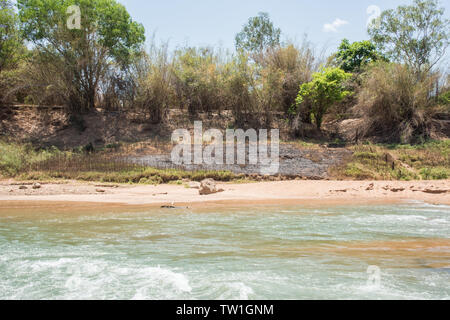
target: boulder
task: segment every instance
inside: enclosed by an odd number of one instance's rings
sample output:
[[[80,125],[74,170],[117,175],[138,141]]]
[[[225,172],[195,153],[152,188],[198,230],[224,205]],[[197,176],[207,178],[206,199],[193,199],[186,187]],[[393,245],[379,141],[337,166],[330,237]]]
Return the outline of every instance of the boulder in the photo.
[[[206,179],[202,181],[200,186],[199,193],[201,195],[208,195],[222,192],[225,190],[217,188],[217,186],[216,182],[212,179]]]
[[[41,188],[41,184],[39,183],[34,183],[32,188],[35,189],[40,189]]]
[[[385,159],[386,164],[392,168],[392,170],[395,170],[396,165],[396,161],[395,157],[391,154],[390,153],[386,153],[383,155],[384,161]]]

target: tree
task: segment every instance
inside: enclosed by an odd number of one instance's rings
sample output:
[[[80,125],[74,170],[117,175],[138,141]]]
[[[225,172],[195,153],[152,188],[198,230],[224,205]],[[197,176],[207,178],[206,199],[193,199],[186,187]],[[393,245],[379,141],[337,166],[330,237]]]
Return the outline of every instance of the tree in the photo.
[[[339,68],[325,68],[320,72],[314,73],[312,81],[301,85],[296,101],[298,110],[304,103],[312,108],[309,111],[318,129],[320,129],[322,124],[324,115],[333,104],[340,101],[352,93],[344,89],[344,82],[350,78],[351,78],[352,74],[346,72]]]
[[[23,48],[23,44],[19,33],[18,26],[18,19],[15,13],[12,5],[9,0],[0,0],[0,73],[4,70],[13,67],[17,63],[20,58],[20,53]]]
[[[395,10],[387,10],[382,13],[380,19],[379,24],[372,24],[368,30],[373,42],[377,45],[379,49],[386,53],[388,57],[397,62],[404,62],[410,67],[419,75],[429,72],[445,55],[449,42],[449,19],[444,18],[444,9],[438,7],[438,0],[414,0],[414,4],[409,6],[400,6]]]
[[[15,84],[16,80],[16,76],[15,72],[21,59],[26,52],[18,27],[18,18],[14,10],[12,3],[8,0],[0,0],[0,104],[8,102],[11,102],[12,95],[10,95],[11,89]]]
[[[318,63],[315,58],[310,43],[305,40],[301,46],[290,44],[272,49],[268,50],[262,57],[261,62],[262,68],[258,68],[259,77],[261,81],[266,83],[266,88],[268,84],[273,84],[277,86],[271,89],[273,93],[277,92],[280,96],[281,102],[276,99],[277,103],[273,102],[272,110],[275,107],[281,107],[281,110],[289,117],[290,115],[289,110],[295,103],[298,93],[300,85],[307,82],[311,81],[313,72],[317,71]],[[275,81],[278,75],[279,79]],[[272,79],[269,81],[265,80]]]
[[[253,53],[261,52],[265,49],[280,45],[280,39],[281,31],[279,28],[275,28],[267,13],[263,13],[261,12],[255,17],[250,18],[247,24],[244,26],[242,31],[236,35],[235,41],[236,49],[247,51]]]
[[[221,76],[222,71],[220,67],[219,58],[218,54],[211,48],[194,48],[191,47],[176,51],[173,71],[175,79],[175,85],[178,97],[182,105],[186,107],[191,116],[195,116],[199,112],[210,112],[213,110],[220,110],[221,96],[220,98],[221,87],[223,86]]]
[[[370,63],[378,60],[383,58],[377,50],[375,45],[370,41],[363,41],[350,43],[347,39],[343,39],[337,53],[335,57],[338,66],[346,72],[350,72],[352,73],[356,72],[360,72],[362,68]]]
[[[167,44],[165,44],[161,47],[157,47],[152,43],[148,54],[143,54],[142,57],[133,64],[133,72],[129,72],[132,79],[131,83],[135,84],[135,94],[132,100],[133,106],[142,110],[150,116],[150,123],[157,124],[162,122],[166,113],[170,107],[177,104],[174,100],[175,92],[173,84],[173,73],[171,61],[168,53]]]
[[[94,108],[100,85],[108,71],[114,64],[125,71],[132,57],[138,52],[145,39],[143,26],[133,21],[124,6],[113,0],[18,0],[18,7],[24,35],[28,40],[34,43],[39,54],[38,58],[43,68],[51,68],[58,66],[60,75],[57,83],[42,83],[43,87],[51,86],[57,89],[52,91],[62,95],[71,112],[79,112],[88,111]],[[68,28],[68,19],[78,19],[71,14],[79,10],[80,28]]]

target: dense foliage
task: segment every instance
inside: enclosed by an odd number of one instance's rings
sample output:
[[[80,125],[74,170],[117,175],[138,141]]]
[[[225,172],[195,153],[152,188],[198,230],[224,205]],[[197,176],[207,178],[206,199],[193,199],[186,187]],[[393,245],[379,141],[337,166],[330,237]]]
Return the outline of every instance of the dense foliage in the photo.
[[[449,43],[449,36],[450,20],[444,17],[444,8],[439,8],[439,4],[437,0],[414,0],[412,5],[404,6],[400,6],[395,10],[386,10],[381,14],[379,26],[373,23],[369,28],[369,33],[373,42],[377,45],[380,50],[385,51],[389,58],[400,63],[405,63],[417,73],[427,73],[444,57]]]
[[[241,49],[250,52],[260,52],[268,48],[272,48],[280,45],[280,41],[281,29],[274,27],[274,26],[267,13],[259,13],[258,16],[250,18],[241,32],[237,34],[235,40],[237,49]]]
[[[19,21],[12,4],[9,0],[0,0],[0,105],[9,101],[8,93],[15,84],[15,70],[26,52],[20,36],[19,25]]]
[[[378,135],[386,137],[386,140],[409,142],[418,137],[427,138],[429,133],[431,119],[430,114],[433,111],[431,107],[434,102],[430,97],[430,90],[433,86],[434,78],[431,77],[418,81],[414,73],[407,67],[403,65],[392,63],[379,63],[371,67],[363,76],[363,82],[358,97],[358,103],[355,108],[364,120],[364,125],[360,127],[360,134],[365,135]]]
[[[368,41],[363,41],[351,43],[346,39],[342,40],[342,41],[335,58],[338,66],[346,72],[360,72],[363,67],[366,66],[372,62],[375,62],[383,58],[381,54],[377,51],[376,47],[372,42]]]
[[[380,135],[388,139],[412,141],[414,137],[426,137],[430,135],[433,114],[448,112],[450,82],[447,69],[439,70],[438,64],[448,46],[449,22],[435,0],[414,0],[412,5],[383,12],[379,21],[369,27],[370,41],[350,42],[344,39],[333,55],[327,59],[318,55],[311,44],[305,40],[301,45],[281,41],[281,30],[276,28],[266,12],[250,19],[236,38],[236,52],[232,53],[212,47],[179,47],[172,53],[166,44],[160,46],[152,44],[150,50],[142,49],[145,39],[142,25],[132,20],[125,8],[115,0],[17,0],[17,14],[9,0],[0,0],[0,100],[37,105],[64,106],[74,121],[97,108],[106,111],[140,112],[145,114],[144,120],[155,126],[167,121],[170,109],[181,109],[193,120],[202,113],[219,115],[231,113],[237,126],[270,126],[275,119],[282,119],[293,133],[300,127],[315,125],[316,131],[325,129],[329,119],[359,118],[364,120],[364,125],[354,134],[360,138]],[[73,19],[73,5],[79,6],[80,15],[79,28],[68,28],[68,19]],[[29,40],[28,50],[23,44]]]
[[[339,68],[325,68],[320,72],[313,74],[313,80],[302,85],[296,100],[297,105],[301,108],[305,100],[310,102],[306,105],[311,107],[306,112],[310,113],[312,120],[316,125],[319,130],[321,128],[324,116],[330,107],[334,104],[340,101],[352,93],[345,89],[345,81],[351,78],[352,74],[346,72]]]
[[[93,109],[99,93],[100,84],[104,81],[107,74],[115,66],[124,69],[128,66],[133,55],[139,51],[141,45],[145,40],[143,27],[132,20],[125,8],[114,0],[67,0],[63,1],[45,0],[18,0],[18,6],[24,38],[35,44],[32,64],[38,68],[31,68],[30,72],[26,77],[31,80],[30,86],[35,89],[47,88],[48,96],[52,96],[64,104],[73,112],[85,112]],[[72,4],[80,7],[81,29],[68,29],[66,22],[69,18],[68,9]],[[33,101],[37,103],[42,101]]]
[[[19,33],[18,26],[18,19],[15,13],[12,5],[9,0],[0,0],[0,73],[4,70],[9,69],[15,66],[20,58],[20,52],[23,46]]]

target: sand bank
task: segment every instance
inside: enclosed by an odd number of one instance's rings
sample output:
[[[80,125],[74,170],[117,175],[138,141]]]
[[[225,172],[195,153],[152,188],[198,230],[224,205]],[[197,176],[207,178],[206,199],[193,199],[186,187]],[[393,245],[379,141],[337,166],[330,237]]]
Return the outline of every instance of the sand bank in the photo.
[[[241,184],[218,184],[225,192],[205,196],[201,196],[197,189],[188,188],[184,185],[161,185],[155,186],[133,185],[101,185],[93,183],[86,183],[74,182],[42,184],[41,188],[33,189],[31,184],[6,181],[0,182],[0,209],[19,203],[23,206],[44,202],[61,203],[74,202],[88,207],[104,204],[119,206],[158,206],[167,205],[197,207],[245,205],[309,204],[313,205],[328,204],[356,204],[379,203],[407,201],[422,201],[434,204],[450,205],[450,180],[443,181],[413,181],[409,182],[373,181],[294,181],[268,182]],[[27,189],[21,188],[24,184]]]

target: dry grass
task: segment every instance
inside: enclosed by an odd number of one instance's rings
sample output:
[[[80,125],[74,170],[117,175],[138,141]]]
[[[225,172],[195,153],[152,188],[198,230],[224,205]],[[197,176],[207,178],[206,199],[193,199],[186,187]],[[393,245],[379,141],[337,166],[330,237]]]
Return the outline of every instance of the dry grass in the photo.
[[[415,142],[421,138],[429,138],[431,133],[432,106],[434,102],[431,95],[436,80],[434,75],[430,75],[422,79],[418,80],[416,75],[404,65],[383,62],[374,65],[364,74],[361,88],[358,94],[358,103],[354,108],[355,113],[360,115],[364,120],[363,125],[357,129],[359,138],[378,136],[382,137],[387,141],[395,141],[405,143]]]
[[[148,143],[141,143],[129,145],[110,145],[105,149],[91,152],[89,146],[68,152],[63,152],[55,148],[35,150],[31,144],[19,144],[0,141],[0,178],[12,178],[32,180],[72,179],[76,180],[118,183],[131,183],[154,184],[177,182],[184,180],[200,181],[206,178],[211,178],[217,181],[248,181],[246,175],[237,175],[227,171],[186,171],[179,167],[173,166],[163,169],[156,169],[137,163],[132,163],[126,158],[143,154],[156,153],[155,145]],[[354,153],[345,165],[335,168],[330,172],[332,177],[336,179],[387,180],[446,179],[450,178],[450,140],[432,141],[418,145],[378,145],[368,144],[349,147]],[[307,144],[308,148],[320,146]],[[168,146],[162,141],[162,146]]]
[[[112,145],[102,151],[92,152],[88,146],[72,152],[63,152],[54,148],[47,150],[35,150],[30,144],[19,144],[0,141],[0,178],[16,178],[28,180],[72,179],[76,180],[121,183],[131,183],[154,184],[167,183],[179,181],[186,179],[194,181],[200,181],[207,178],[211,178],[217,181],[229,181],[243,179],[243,175],[237,175],[227,171],[186,171],[174,166],[166,169],[157,169],[128,161],[127,157],[134,154],[138,154],[149,146],[144,144],[137,144],[129,146]]]
[[[343,166],[332,169],[332,174],[335,178],[344,179],[371,180],[440,180],[450,178],[450,140],[433,141],[417,145],[359,145],[351,147],[354,153],[351,159]]]

